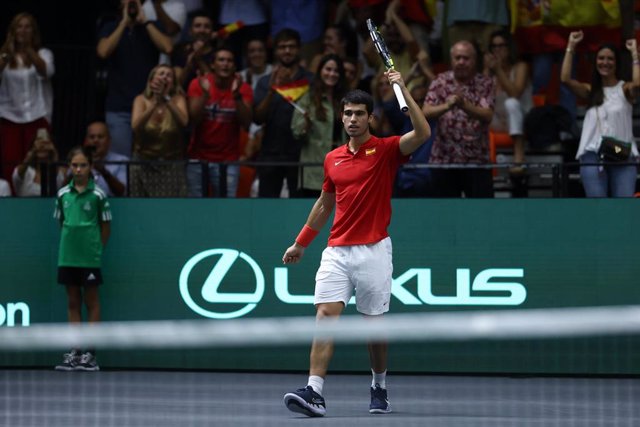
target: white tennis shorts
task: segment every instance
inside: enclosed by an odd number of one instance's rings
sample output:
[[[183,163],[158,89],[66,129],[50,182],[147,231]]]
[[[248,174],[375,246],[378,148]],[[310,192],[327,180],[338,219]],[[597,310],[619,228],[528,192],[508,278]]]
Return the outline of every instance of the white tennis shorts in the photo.
[[[392,262],[392,245],[391,238],[387,237],[377,243],[362,245],[328,247],[323,251],[321,263],[316,275],[316,283],[314,297],[314,304],[336,302],[341,302],[346,306],[355,290],[356,298],[356,307],[359,312],[368,315],[378,315],[389,311],[393,267]]]

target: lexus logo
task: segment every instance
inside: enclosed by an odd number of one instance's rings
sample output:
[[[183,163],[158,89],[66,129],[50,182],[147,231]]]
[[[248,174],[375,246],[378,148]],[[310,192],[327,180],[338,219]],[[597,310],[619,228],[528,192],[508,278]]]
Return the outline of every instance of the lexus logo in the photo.
[[[181,271],[179,279],[179,287],[181,296],[189,308],[201,316],[216,319],[230,319],[244,316],[255,308],[264,295],[265,285],[264,275],[258,264],[248,255],[233,249],[210,249],[197,254],[188,260]],[[219,289],[230,270],[239,259],[248,264],[253,273],[255,284],[255,290],[251,293],[222,293]],[[245,304],[243,308],[230,312],[217,312],[203,306],[195,301],[190,289],[200,289],[200,298],[196,299],[211,304],[221,303],[226,304]],[[193,269],[200,263],[205,264],[198,266],[199,270],[204,268],[209,272],[203,283],[190,283],[189,279]]]

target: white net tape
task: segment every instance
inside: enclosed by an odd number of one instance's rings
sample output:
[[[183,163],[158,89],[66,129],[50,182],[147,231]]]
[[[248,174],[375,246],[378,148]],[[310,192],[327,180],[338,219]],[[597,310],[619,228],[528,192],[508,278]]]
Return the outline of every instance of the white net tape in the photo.
[[[434,341],[488,339],[493,340],[593,336],[604,334],[637,334],[640,330],[640,306],[599,307],[488,311],[391,314],[373,320],[360,316],[343,316],[337,321],[328,320],[316,323],[313,317],[291,317],[246,319],[223,321],[201,320],[166,321],[105,322],[90,325],[50,324],[38,324],[25,328],[0,328],[0,350],[36,350],[107,346],[111,348],[183,348],[305,344],[316,338],[333,338],[336,342],[357,343],[380,339],[392,342],[411,341]]]

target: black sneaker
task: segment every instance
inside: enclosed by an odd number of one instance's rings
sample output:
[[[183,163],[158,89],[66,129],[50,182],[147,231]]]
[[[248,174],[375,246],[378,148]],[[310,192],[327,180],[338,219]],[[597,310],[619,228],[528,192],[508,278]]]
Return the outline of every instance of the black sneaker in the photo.
[[[94,354],[90,352],[84,352],[80,357],[80,359],[76,367],[76,370],[83,371],[99,371],[100,368],[97,364],[96,359]]]
[[[392,412],[391,409],[387,394],[387,390],[382,388],[377,384],[375,388],[371,387],[370,389],[371,393],[371,400],[369,412],[372,414],[384,414]]]
[[[55,367],[55,370],[62,371],[73,371],[77,369],[78,364],[80,361],[80,354],[74,350],[69,351],[71,352],[63,354],[63,362]]]
[[[310,417],[323,417],[326,413],[325,399],[321,395],[315,392],[311,386],[307,386],[306,388],[302,388],[290,393],[286,393],[284,396],[284,404],[290,411],[300,413]]]

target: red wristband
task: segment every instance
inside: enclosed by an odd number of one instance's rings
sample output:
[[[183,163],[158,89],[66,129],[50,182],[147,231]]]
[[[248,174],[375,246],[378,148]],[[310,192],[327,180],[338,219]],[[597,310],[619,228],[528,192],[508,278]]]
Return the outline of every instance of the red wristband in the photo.
[[[300,245],[306,248],[309,244],[310,245],[314,238],[318,235],[319,231],[313,229],[305,224],[304,226],[298,235],[295,241]]]

